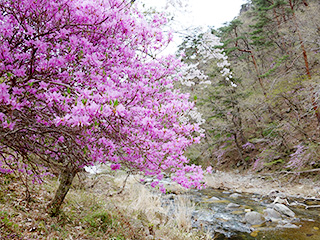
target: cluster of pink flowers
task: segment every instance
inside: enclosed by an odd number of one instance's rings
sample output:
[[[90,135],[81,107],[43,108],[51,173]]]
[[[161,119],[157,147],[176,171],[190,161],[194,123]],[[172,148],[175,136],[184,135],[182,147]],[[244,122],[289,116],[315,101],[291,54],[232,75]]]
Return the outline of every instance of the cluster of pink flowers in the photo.
[[[255,145],[249,142],[248,142],[242,145],[242,147],[243,149],[248,150],[250,151],[255,149]]]
[[[305,146],[301,144],[299,144],[295,146],[296,150],[294,153],[290,154],[290,160],[286,166],[286,167],[294,169],[298,169],[304,166],[312,157],[311,151],[308,151],[308,146]]]
[[[114,0],[0,0],[0,7],[0,144],[0,172],[17,171],[25,167],[27,173],[37,175],[40,166],[57,169],[68,167],[74,169],[97,163],[111,162],[114,170],[124,166],[136,170],[150,176],[159,176],[164,171],[170,172],[173,179],[186,187],[203,187],[203,173],[200,167],[187,165],[188,161],[183,155],[185,149],[192,144],[200,141],[198,124],[182,123],[179,118],[194,107],[188,100],[188,95],[180,93],[172,88],[173,82],[178,80],[177,73],[182,63],[172,56],[156,57],[156,53],[166,46],[170,40],[161,30],[161,26],[166,20],[162,15],[155,15],[153,21],[146,21],[143,15],[131,6],[130,1]]]

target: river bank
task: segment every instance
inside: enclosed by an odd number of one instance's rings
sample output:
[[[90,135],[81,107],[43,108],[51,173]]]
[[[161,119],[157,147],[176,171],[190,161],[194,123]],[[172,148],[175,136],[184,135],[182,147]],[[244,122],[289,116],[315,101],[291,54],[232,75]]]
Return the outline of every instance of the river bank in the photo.
[[[275,192],[280,192],[284,195],[304,198],[320,198],[320,181],[316,181],[314,178],[300,177],[296,175],[288,173],[289,174],[277,173],[265,173],[259,174],[248,171],[247,172],[233,171],[224,171],[216,170],[211,174],[205,174],[206,187],[221,190],[230,190],[236,192],[253,193],[265,196]],[[170,193],[172,190],[178,194],[188,191],[177,184],[166,185]],[[87,168],[86,171],[93,175],[101,173],[106,170],[104,166],[96,167]],[[137,176],[139,175],[130,177],[138,179],[143,176]]]
[[[282,173],[273,174],[269,173],[258,175],[250,173],[228,172],[215,171],[217,172],[206,176],[207,188],[198,196],[202,198],[202,208],[206,208],[206,215],[201,216],[207,226],[212,227],[219,239],[243,239],[247,240],[256,239],[280,240],[287,239],[293,240],[297,239],[302,240],[306,239],[311,240],[320,239],[319,228],[319,210],[320,206],[319,189],[319,182],[317,182],[315,176],[311,178],[292,178],[292,175],[281,175]],[[288,212],[284,213],[280,208]],[[206,207],[205,203],[210,204]]]
[[[233,227],[240,223],[248,207],[250,201],[253,209],[264,209],[264,199],[257,196],[253,199],[250,193],[264,196],[269,203],[277,194],[292,203],[291,196],[306,198],[318,198],[319,183],[304,179],[297,180],[289,184],[284,178],[279,179],[271,176],[260,176],[248,173],[226,172],[217,171],[212,174],[206,176],[207,190],[203,191],[188,190],[175,183],[167,180],[167,194],[163,194],[159,191],[148,186],[150,182],[146,181],[145,184],[141,184],[139,176],[131,175],[128,179],[125,172],[115,172],[105,169],[105,171],[98,174],[92,174],[86,173],[76,178],[70,191],[62,207],[62,214],[57,218],[51,218],[46,211],[46,207],[53,197],[58,183],[58,178],[49,178],[41,185],[34,185],[31,190],[31,202],[25,200],[25,188],[21,182],[13,176],[0,175],[0,187],[3,193],[0,197],[0,222],[2,226],[0,233],[0,239],[8,237],[12,239],[28,239],[32,238],[47,239],[106,239],[106,236],[121,239],[211,239],[215,231],[227,229],[233,231]],[[317,222],[308,222],[306,234],[312,234],[318,226]],[[232,203],[238,204],[239,208],[231,211],[227,206]],[[256,233],[257,229],[250,229],[242,223],[241,228]],[[240,198],[232,198],[231,193],[241,193]],[[221,200],[213,201],[213,196]],[[208,229],[204,228],[207,223]]]
[[[263,196],[267,196],[277,192],[282,194],[283,196],[301,198],[320,198],[320,182],[315,181],[311,179],[306,178],[302,178],[293,180],[291,175],[290,177],[273,174],[268,174],[260,175],[249,173],[225,172],[217,171],[214,173],[206,176],[205,180],[207,183],[207,187],[223,190],[231,190],[236,192],[253,193],[258,194]]]

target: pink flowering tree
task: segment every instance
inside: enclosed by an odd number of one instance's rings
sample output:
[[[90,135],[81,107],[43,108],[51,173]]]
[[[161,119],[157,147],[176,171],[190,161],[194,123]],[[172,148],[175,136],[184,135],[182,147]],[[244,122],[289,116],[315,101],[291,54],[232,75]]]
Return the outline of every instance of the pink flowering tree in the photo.
[[[188,161],[183,154],[187,147],[199,141],[198,125],[179,120],[194,107],[188,100],[189,96],[173,89],[173,82],[177,80],[180,62],[172,56],[164,57],[157,57],[157,53],[165,47],[171,39],[160,30],[166,19],[160,15],[155,15],[152,20],[147,22],[139,11],[133,8],[130,1],[110,0],[0,0],[0,144],[0,173],[22,173],[30,175],[36,181],[40,181],[46,174],[58,172],[60,176],[60,183],[54,198],[50,204],[51,214],[57,215],[74,177],[85,166],[109,162],[114,170],[124,167],[161,180],[164,171],[171,174],[172,179],[187,188],[192,187],[203,188],[203,173],[201,167],[187,165]],[[152,186],[158,185],[156,180]]]

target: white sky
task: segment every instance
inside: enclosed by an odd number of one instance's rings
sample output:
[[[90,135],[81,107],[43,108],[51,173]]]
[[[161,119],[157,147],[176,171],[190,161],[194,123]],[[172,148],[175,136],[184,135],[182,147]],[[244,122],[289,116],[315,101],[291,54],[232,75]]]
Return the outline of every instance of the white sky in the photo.
[[[213,26],[216,28],[222,27],[224,22],[229,22],[238,15],[242,4],[246,3],[248,0],[135,0],[138,2],[143,3],[148,7],[154,7],[160,11],[170,12],[175,14],[175,24],[171,26],[175,32],[181,32],[186,29],[201,26],[205,32],[208,26]],[[179,37],[176,36],[174,39],[176,45],[180,43]],[[171,50],[168,52],[174,52],[174,46],[171,46]]]
[[[242,4],[247,2],[244,0],[189,0],[189,4],[192,11],[191,15],[194,23],[198,25],[204,26],[208,26],[221,27],[223,23],[231,21],[234,17],[238,15]]]

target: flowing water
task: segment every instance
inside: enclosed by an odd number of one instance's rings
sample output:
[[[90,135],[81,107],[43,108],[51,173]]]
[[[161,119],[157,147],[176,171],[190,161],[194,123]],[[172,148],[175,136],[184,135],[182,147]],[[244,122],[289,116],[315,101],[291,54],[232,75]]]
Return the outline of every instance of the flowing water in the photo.
[[[289,207],[297,215],[293,218],[282,216],[282,221],[278,222],[265,222],[261,225],[251,226],[242,221],[247,211],[256,211],[261,213],[273,201],[268,198],[264,198],[260,195],[240,193],[237,197],[230,192],[208,189],[200,191],[193,191],[191,194],[191,200],[196,204],[196,209],[192,215],[193,228],[201,229],[207,232],[210,232],[213,239],[220,239],[249,240],[253,239],[276,240],[320,240],[320,209],[313,208],[308,210],[300,208]],[[229,203],[234,203],[240,205],[239,207],[227,209]]]
[[[320,208],[313,208],[309,209],[289,207],[295,214],[295,218],[289,218],[282,215],[282,220],[279,222],[265,222],[260,225],[256,225],[252,226],[247,224],[243,221],[246,212],[251,211],[262,213],[272,202],[271,198],[255,194],[241,193],[235,196],[233,192],[222,191],[208,188],[200,191],[196,190],[191,191],[187,196],[194,203],[196,207],[192,214],[192,227],[195,229],[201,229],[211,234],[212,239],[223,240],[223,239],[240,240],[304,240],[320,240]],[[164,203],[169,204],[174,206],[175,197],[166,195]],[[226,208],[230,203],[238,204],[240,207]],[[171,184],[169,178],[167,181],[163,180],[163,184]],[[315,204],[320,206],[320,202]],[[145,182],[151,182],[151,179]],[[100,170],[98,168],[92,170]]]

